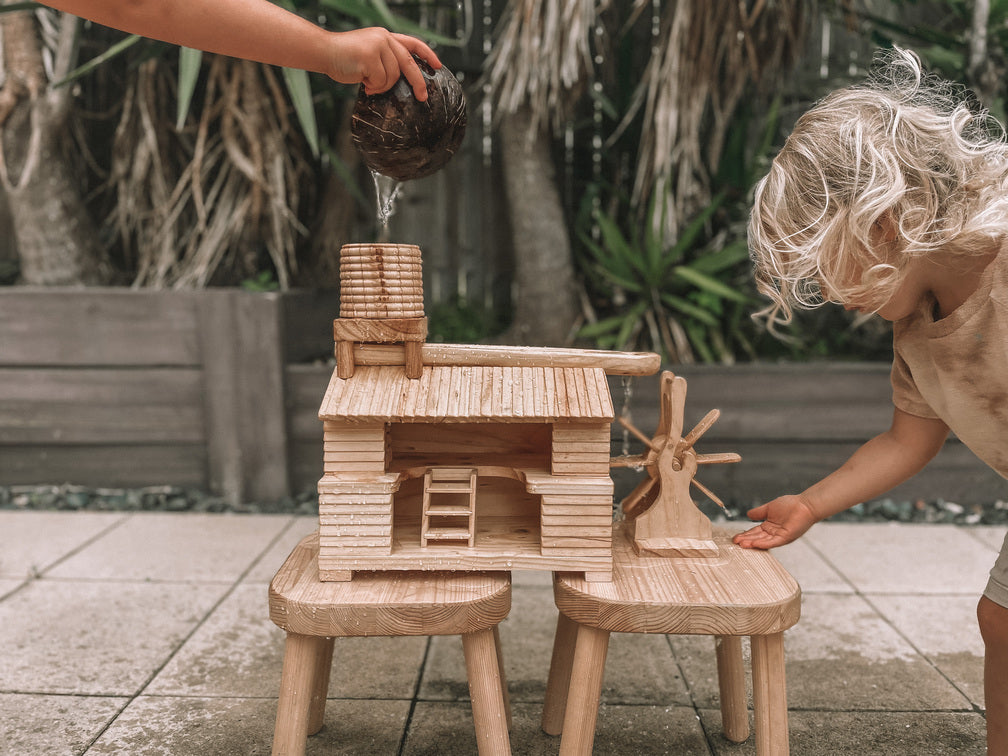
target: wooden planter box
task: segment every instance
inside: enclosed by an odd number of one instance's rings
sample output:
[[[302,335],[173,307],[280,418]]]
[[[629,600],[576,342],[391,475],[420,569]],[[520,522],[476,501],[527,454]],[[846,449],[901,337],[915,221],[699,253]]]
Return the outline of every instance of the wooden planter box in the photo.
[[[317,412],[333,369],[331,364],[310,362],[333,352],[332,321],[340,313],[336,293],[253,293],[234,290],[168,291],[30,289],[0,287],[0,485],[71,484],[96,487],[184,486],[210,491],[235,501],[276,500],[314,488],[322,474],[322,425]],[[685,422],[689,428],[713,406],[722,409],[722,417],[697,445],[700,451],[738,451],[743,462],[703,468],[698,478],[724,499],[742,505],[802,489],[841,463],[860,443],[888,427],[891,412],[887,365],[822,363],[674,367],[689,383]],[[944,499],[964,504],[1008,498],[1008,485],[953,438],[929,468],[893,493],[902,498]],[[629,407],[635,425],[649,435],[657,422],[657,376],[632,379]],[[633,487],[643,473],[614,469],[617,501]],[[609,378],[616,414],[621,412],[625,391],[620,378]],[[613,454],[621,454],[622,430],[613,424]],[[640,443],[631,438],[631,452],[640,452]]]
[[[198,488],[227,496],[232,501],[275,500],[313,487],[321,473],[321,427],[316,411],[331,368],[314,370],[305,361],[332,354],[332,319],[339,313],[336,293],[254,293],[237,290],[153,291],[118,289],[36,289],[16,287],[0,289],[0,485],[71,483],[99,487],[170,485]]]

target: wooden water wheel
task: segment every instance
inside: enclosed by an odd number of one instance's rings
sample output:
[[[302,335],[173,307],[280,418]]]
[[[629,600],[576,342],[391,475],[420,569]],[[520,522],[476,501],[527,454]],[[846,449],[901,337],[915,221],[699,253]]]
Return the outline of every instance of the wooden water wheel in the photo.
[[[623,417],[617,420],[646,445],[646,451],[642,455],[617,457],[610,460],[610,466],[642,466],[648,475],[622,502],[623,513],[631,525],[636,552],[681,557],[715,556],[719,549],[713,539],[710,521],[697,507],[690,495],[690,485],[694,486],[719,505],[724,506],[718,497],[695,478],[699,465],[739,462],[741,458],[737,453],[697,454],[692,447],[720,416],[720,411],[714,408],[688,433],[683,435],[684,410],[687,386],[685,379],[665,370],[660,377],[660,410],[658,427],[650,439]]]

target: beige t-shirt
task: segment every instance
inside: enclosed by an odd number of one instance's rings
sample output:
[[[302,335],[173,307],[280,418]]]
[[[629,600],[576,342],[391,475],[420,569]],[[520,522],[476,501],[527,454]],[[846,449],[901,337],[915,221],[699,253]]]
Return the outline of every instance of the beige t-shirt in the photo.
[[[897,408],[912,415],[943,420],[966,446],[1003,477],[1008,478],[1008,243],[983,272],[978,288],[964,303],[945,318],[934,321],[935,302],[929,297],[914,314],[894,323],[894,361],[892,370],[893,402]]]

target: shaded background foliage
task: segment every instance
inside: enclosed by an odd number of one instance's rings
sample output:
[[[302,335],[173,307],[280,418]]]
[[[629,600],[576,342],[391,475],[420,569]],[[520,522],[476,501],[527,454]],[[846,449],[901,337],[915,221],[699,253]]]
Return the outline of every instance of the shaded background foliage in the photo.
[[[55,224],[49,239],[18,232],[0,274],[7,283],[111,283],[162,288],[244,284],[249,289],[336,285],[338,250],[343,243],[391,236],[400,241],[422,241],[433,332],[445,340],[503,339],[534,344],[565,341],[622,349],[657,349],[671,362],[849,355],[886,357],[889,332],[873,323],[858,323],[831,309],[801,317],[788,342],[773,340],[749,319],[758,306],[750,279],[744,230],[752,185],[793,121],[818,96],[863,74],[874,48],[898,42],[916,50],[945,75],[974,85],[979,100],[1003,115],[1007,2],[836,0],[814,4],[792,0],[657,2],[656,0],[298,0],[290,6],[331,29],[380,24],[428,38],[466,87],[470,103],[470,147],[451,164],[448,178],[408,188],[389,230],[376,227],[371,180],[349,141],[348,117],[356,91],[321,77],[194,53],[93,25],[71,25],[47,9],[3,14],[7,79],[0,90],[5,186],[17,227],[34,206],[30,183],[17,174],[30,162],[28,125],[57,110],[17,90],[10,54],[37,35],[38,64],[32,69],[53,101],[65,103],[51,130],[54,146],[48,158],[68,177],[83,210],[78,228],[63,232]],[[25,264],[32,243],[49,250],[57,231],[63,237],[79,233],[85,264]],[[426,226],[440,223],[443,232],[430,244]],[[456,182],[458,195],[447,202],[445,182]]]

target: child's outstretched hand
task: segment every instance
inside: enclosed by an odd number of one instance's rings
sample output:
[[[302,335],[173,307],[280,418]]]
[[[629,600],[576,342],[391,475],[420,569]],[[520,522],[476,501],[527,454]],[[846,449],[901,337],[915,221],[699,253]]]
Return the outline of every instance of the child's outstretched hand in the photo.
[[[414,54],[425,61],[435,70],[441,68],[441,63],[434,52],[422,40],[403,34],[393,33],[378,26],[335,33],[339,43],[329,76],[340,83],[362,83],[367,94],[371,95],[389,90],[403,74],[411,86],[417,99],[424,102],[427,98],[427,88],[419,67],[413,58]]]
[[[733,537],[733,541],[744,548],[769,549],[789,543],[802,535],[819,520],[809,504],[800,495],[786,495],[747,511],[747,516],[754,521],[763,521],[758,525]]]

